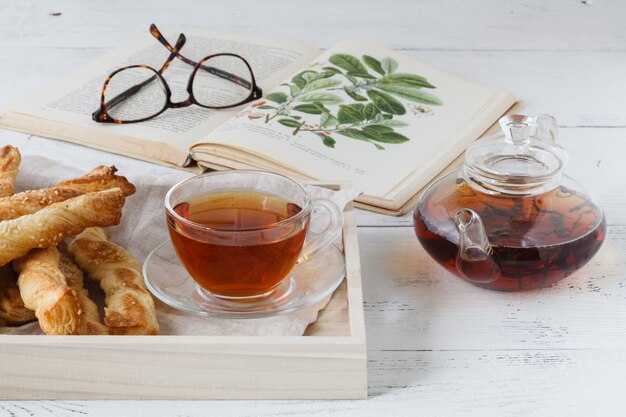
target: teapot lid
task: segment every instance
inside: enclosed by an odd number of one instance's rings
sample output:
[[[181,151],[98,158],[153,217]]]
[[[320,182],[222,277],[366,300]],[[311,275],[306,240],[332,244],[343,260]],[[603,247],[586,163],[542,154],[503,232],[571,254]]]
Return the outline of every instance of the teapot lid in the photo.
[[[511,115],[502,117],[499,121],[503,133],[479,140],[470,146],[466,152],[463,173],[468,182],[482,191],[492,194],[503,194],[526,195],[542,193],[557,187],[561,180],[561,174],[569,159],[567,153],[556,141],[558,127],[555,119],[548,115],[527,116],[523,115]]]

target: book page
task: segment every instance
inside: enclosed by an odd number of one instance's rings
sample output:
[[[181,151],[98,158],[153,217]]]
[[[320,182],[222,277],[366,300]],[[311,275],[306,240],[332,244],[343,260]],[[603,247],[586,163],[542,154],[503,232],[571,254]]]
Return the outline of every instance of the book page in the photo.
[[[178,149],[186,154],[193,143],[239,111],[235,109],[212,110],[194,105],[185,108],[169,109],[154,119],[134,124],[109,124],[95,123],[90,115],[99,108],[102,88],[107,76],[120,67],[139,64],[148,65],[158,71],[171,53],[145,29],[145,34],[130,40],[119,47],[77,69],[60,82],[26,100],[11,110],[12,114],[33,116],[63,124],[101,131],[115,137],[122,137],[163,143]],[[305,44],[258,37],[205,31],[198,29],[170,28],[161,31],[171,45],[175,45],[179,33],[185,33],[187,41],[180,51],[182,55],[196,62],[208,55],[227,52],[240,55],[248,61],[252,69],[258,85],[265,90],[272,89],[299,68],[319,54],[318,50]],[[173,102],[182,102],[188,98],[187,83],[194,67],[176,58],[163,74],[171,90]],[[159,103],[149,102],[144,104],[156,107]],[[159,90],[157,99],[163,100],[163,94]]]
[[[262,158],[301,174],[324,181],[348,181],[369,196],[385,199],[394,199],[409,187],[413,188],[413,181],[424,172],[424,183],[449,163],[494,122],[515,101],[511,95],[494,89],[465,81],[383,47],[359,42],[343,42],[316,58],[304,71],[299,73],[207,136],[204,145],[192,149],[252,164]]]

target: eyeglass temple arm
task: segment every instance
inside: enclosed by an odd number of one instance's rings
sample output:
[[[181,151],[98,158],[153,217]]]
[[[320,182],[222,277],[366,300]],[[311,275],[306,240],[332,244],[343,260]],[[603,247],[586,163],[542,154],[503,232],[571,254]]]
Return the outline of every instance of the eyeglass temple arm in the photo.
[[[181,33],[179,36],[175,45],[170,51],[171,52],[168,58],[158,72],[161,74],[166,71],[169,66],[174,59],[179,55],[179,52],[186,43],[186,39],[185,35]]]
[[[249,89],[252,87],[252,83],[228,72],[209,66],[201,65],[200,68],[210,73]],[[173,54],[182,61],[193,66],[197,66],[197,63],[181,55],[176,48],[172,47],[154,24],[151,24],[150,29],[150,33]],[[260,98],[262,94],[261,89],[257,86],[255,86],[254,91]]]
[[[96,121],[102,121],[105,113],[129,97],[137,93],[145,86],[156,80],[157,76],[153,75],[144,81],[127,89],[101,105],[101,108],[92,114],[92,119]],[[161,74],[165,71],[176,57],[176,53],[172,52],[158,72]],[[184,34],[180,34],[175,45],[175,51],[179,51],[184,45],[186,41]]]

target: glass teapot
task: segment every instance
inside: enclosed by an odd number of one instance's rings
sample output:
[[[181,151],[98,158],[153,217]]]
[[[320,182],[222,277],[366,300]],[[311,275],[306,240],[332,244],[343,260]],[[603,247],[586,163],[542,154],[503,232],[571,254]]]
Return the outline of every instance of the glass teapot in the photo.
[[[459,170],[441,178],[425,191],[414,212],[414,226],[417,237],[428,254],[449,271],[480,287],[506,291],[517,291],[550,286],[583,266],[597,253],[605,238],[606,224],[602,209],[590,198],[581,186],[562,173],[569,157],[564,149],[556,143],[557,133],[556,119],[548,115],[529,116],[511,115],[499,119],[503,133],[477,141],[467,149],[464,164]]]

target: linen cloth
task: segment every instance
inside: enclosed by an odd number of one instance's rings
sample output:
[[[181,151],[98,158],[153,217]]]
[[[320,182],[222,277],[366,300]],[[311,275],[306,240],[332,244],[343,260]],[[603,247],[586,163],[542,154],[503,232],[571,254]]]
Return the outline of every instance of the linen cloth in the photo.
[[[19,135],[19,140],[9,140],[19,134],[2,131],[0,135],[0,146],[11,144],[18,147],[23,155],[16,183],[16,193],[24,190],[48,187],[60,181],[80,176],[98,165],[116,165],[119,174],[127,177],[137,188],[137,192],[126,200],[121,224],[107,229],[111,241],[128,249],[142,263],[151,250],[169,237],[166,224],[163,203],[166,192],[176,183],[194,174],[84,147],[46,139],[31,137],[24,141],[24,135]],[[330,297],[318,303],[290,313],[265,318],[251,319],[230,319],[201,317],[180,311],[170,307],[155,298],[158,319],[162,335],[238,335],[293,336],[302,335],[308,325],[316,320],[319,311],[325,307]],[[331,199],[342,209],[360,193],[352,189],[336,191],[318,187],[310,187],[312,196]],[[0,334],[42,334],[37,322],[18,327],[0,327]],[[100,289],[86,278],[85,282],[91,296],[97,303],[102,304]]]

